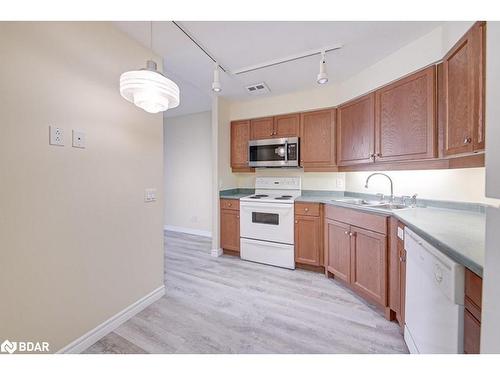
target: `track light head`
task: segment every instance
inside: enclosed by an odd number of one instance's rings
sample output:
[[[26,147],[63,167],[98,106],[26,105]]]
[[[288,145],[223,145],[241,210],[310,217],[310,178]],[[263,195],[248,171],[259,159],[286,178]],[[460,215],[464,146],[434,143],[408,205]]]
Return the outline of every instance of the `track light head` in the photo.
[[[222,89],[219,77],[219,66],[216,64],[213,75],[212,91],[213,91],[216,93],[218,93],[222,91]]]
[[[320,84],[326,84],[328,81],[328,74],[326,70],[326,59],[325,52],[322,52],[321,55],[320,65],[319,68],[319,72],[317,76],[317,83]]]

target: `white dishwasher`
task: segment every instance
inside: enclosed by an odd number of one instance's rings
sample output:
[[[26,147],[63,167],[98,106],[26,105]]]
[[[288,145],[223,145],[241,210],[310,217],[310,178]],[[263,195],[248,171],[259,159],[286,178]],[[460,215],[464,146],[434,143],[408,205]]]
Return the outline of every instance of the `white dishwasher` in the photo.
[[[406,294],[404,339],[411,353],[433,354],[438,353],[463,353],[464,276],[464,267],[452,260],[407,228],[405,228],[404,242],[406,253]]]

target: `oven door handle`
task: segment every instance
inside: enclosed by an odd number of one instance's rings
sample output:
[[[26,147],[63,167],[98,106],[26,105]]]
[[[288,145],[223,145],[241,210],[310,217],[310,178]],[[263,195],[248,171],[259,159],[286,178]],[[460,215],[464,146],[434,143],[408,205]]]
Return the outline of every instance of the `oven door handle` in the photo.
[[[284,154],[285,158],[285,161],[287,164],[288,160],[288,140],[286,140],[284,144],[285,156]]]

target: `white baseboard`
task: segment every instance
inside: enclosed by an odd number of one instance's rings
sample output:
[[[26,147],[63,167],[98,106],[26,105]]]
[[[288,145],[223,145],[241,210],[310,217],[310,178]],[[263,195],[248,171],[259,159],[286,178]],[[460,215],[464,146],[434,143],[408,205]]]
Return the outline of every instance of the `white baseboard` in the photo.
[[[165,293],[165,286],[163,285],[130,305],[115,315],[80,337],[57,352],[61,354],[75,354],[80,353],[95,343],[132,317],[154,302],[161,298]]]
[[[212,249],[211,252],[211,256],[216,257],[222,256],[223,252],[222,248],[218,248],[220,249]]]
[[[179,232],[189,234],[201,236],[206,237],[212,237],[212,235],[211,231],[209,231],[194,229],[169,225],[164,225],[164,230]]]

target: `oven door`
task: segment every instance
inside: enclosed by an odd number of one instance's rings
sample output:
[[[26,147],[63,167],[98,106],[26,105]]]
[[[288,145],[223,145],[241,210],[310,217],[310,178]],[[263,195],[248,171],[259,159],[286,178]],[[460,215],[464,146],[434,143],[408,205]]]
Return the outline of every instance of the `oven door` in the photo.
[[[297,136],[292,138],[281,138],[249,141],[249,167],[297,167],[299,158],[299,144]]]
[[[240,236],[244,238],[288,244],[294,244],[294,204],[264,203],[240,202]]]

